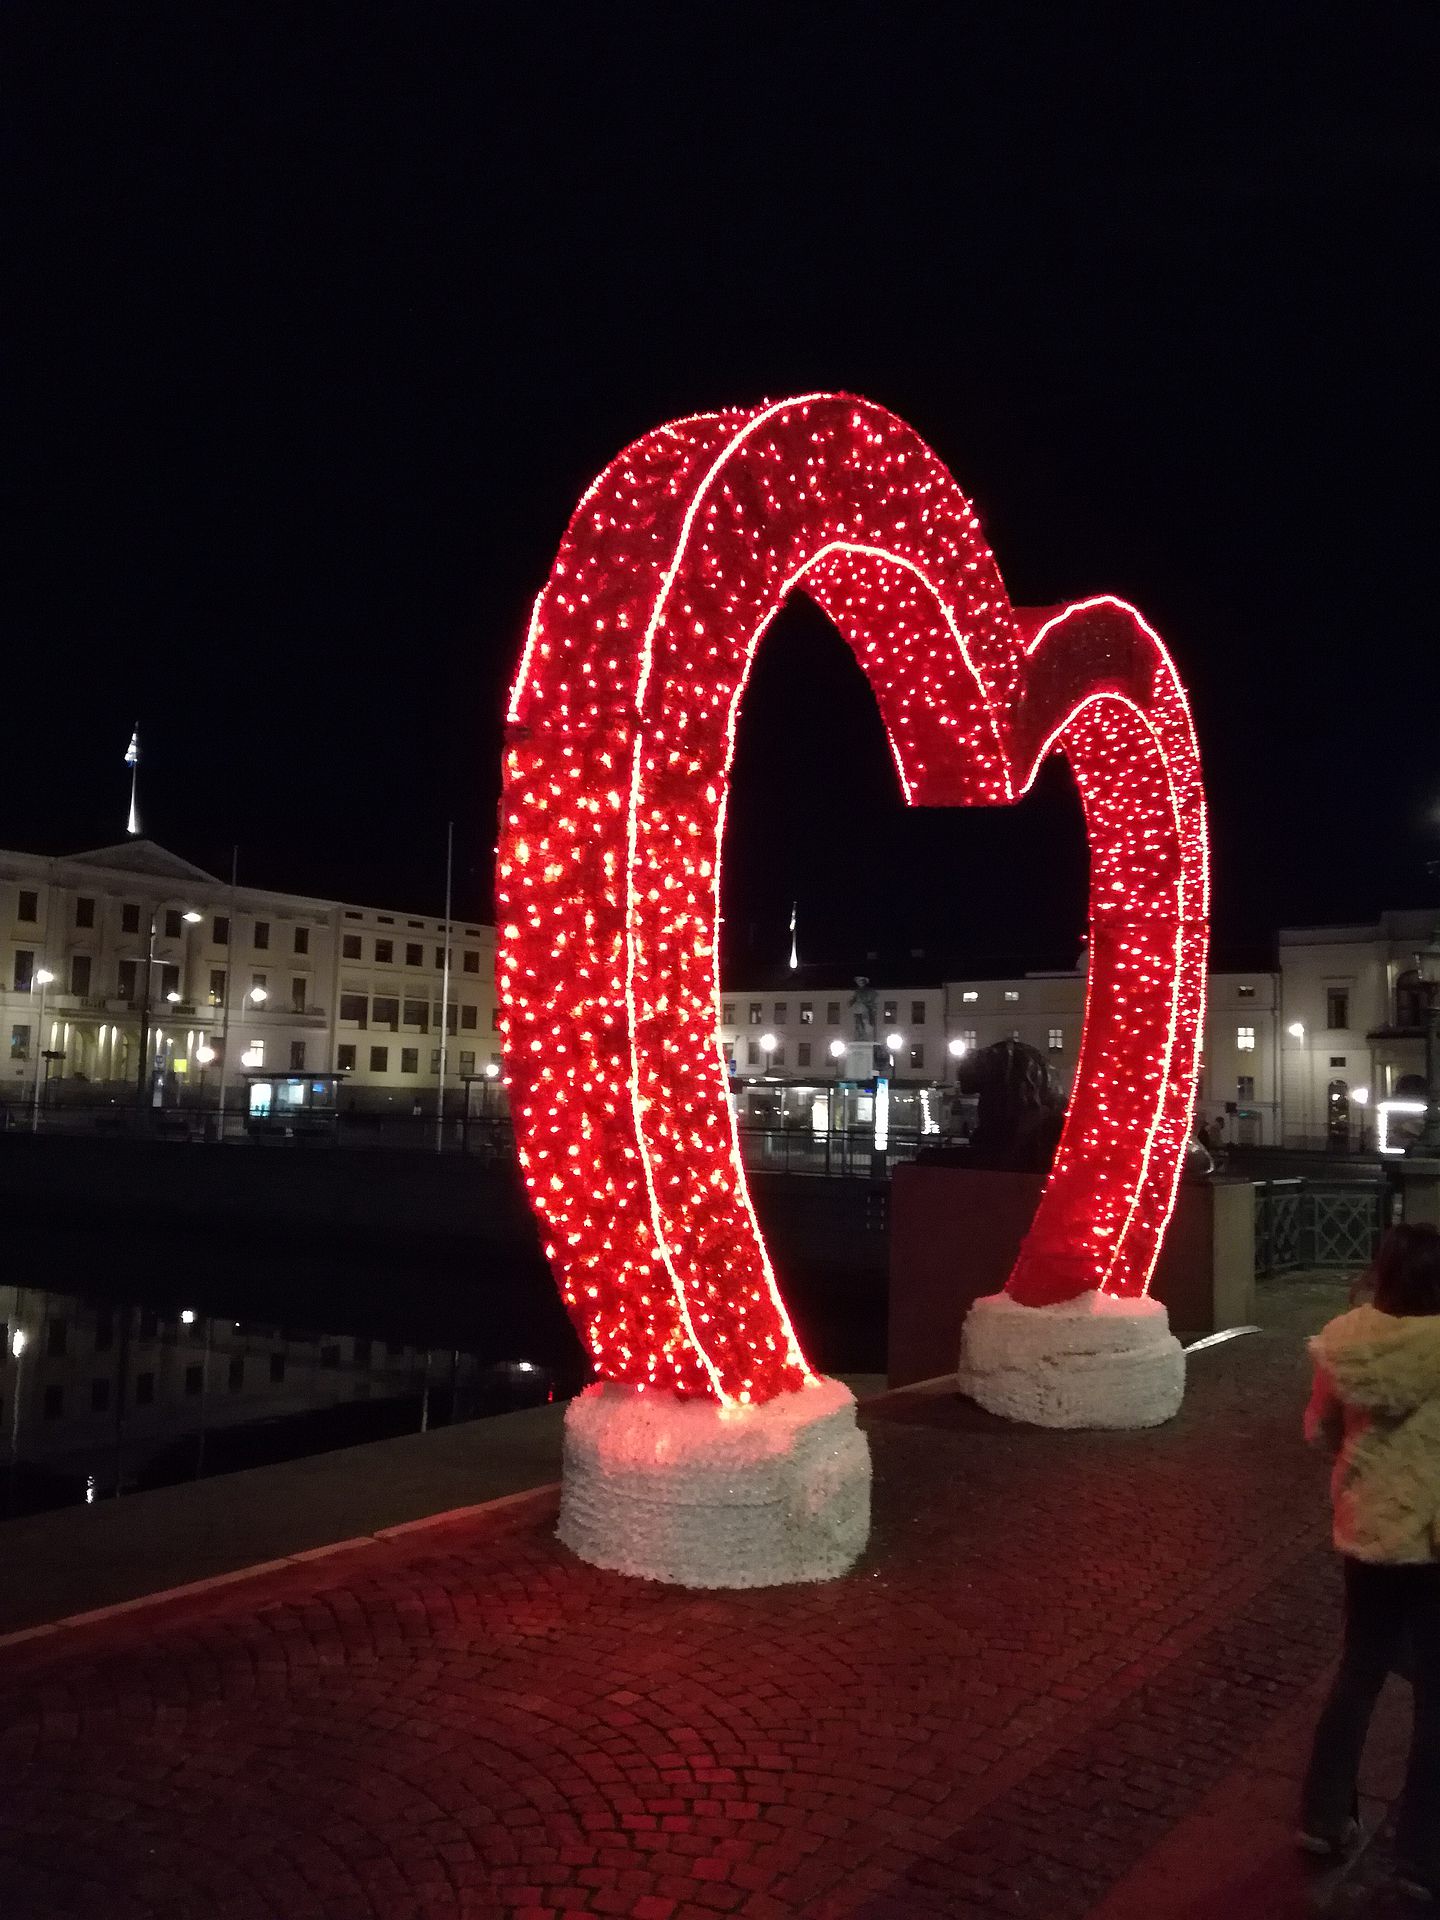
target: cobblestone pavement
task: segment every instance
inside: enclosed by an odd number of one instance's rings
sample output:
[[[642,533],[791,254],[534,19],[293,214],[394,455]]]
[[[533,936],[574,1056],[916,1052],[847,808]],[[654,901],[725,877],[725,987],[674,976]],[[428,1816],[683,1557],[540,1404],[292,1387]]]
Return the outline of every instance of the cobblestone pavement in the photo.
[[[1081,1916],[1097,1908],[1215,1796],[1323,1677],[1335,1635],[1337,1580],[1324,1540],[1324,1467],[1298,1443],[1305,1363],[1295,1334],[1270,1332],[1196,1355],[1183,1415],[1151,1435],[1051,1434],[1001,1425],[948,1392],[898,1395],[868,1416],[877,1472],[875,1540],[855,1574],[828,1586],[705,1597],[585,1568],[552,1540],[553,1495],[0,1650],[0,1911],[10,1920],[83,1915],[89,1920],[332,1920],[629,1915],[634,1920],[708,1920],[708,1916]],[[1230,1914],[1305,1912],[1321,1897],[1287,1858],[1282,1885]],[[1179,1875],[1145,1903],[1153,1914],[1198,1912]]]

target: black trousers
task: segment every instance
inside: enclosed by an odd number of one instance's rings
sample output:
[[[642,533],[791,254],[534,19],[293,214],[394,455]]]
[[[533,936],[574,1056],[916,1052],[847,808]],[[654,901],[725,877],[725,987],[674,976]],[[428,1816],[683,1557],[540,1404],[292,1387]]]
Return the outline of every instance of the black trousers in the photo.
[[[1397,1854],[1401,1861],[1430,1876],[1440,1877],[1440,1561],[1415,1565],[1373,1564],[1345,1558],[1345,1638],[1340,1668],[1318,1723],[1303,1792],[1303,1817],[1306,1830],[1327,1837],[1339,1836],[1353,1811],[1358,1770],[1373,1709],[1388,1674],[1403,1666],[1409,1670],[1414,1694],[1413,1734],[1397,1832]]]

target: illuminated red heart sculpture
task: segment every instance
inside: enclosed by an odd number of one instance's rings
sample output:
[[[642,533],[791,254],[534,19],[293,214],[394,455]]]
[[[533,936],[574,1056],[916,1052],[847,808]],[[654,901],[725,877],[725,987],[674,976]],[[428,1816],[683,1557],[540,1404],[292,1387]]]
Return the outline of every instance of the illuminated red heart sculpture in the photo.
[[[511,1102],[523,1170],[565,1301],[602,1379],[729,1403],[761,1403],[813,1380],[788,1319],[746,1189],[717,1032],[719,880],[728,778],[739,705],[759,642],[788,593],[799,586],[827,612],[851,646],[880,705],[906,803],[919,806],[996,805],[1018,800],[1052,747],[1067,756],[1082,794],[1091,850],[1091,964],[1083,1040],[1063,1136],[1034,1222],[1009,1282],[1007,1307],[1054,1308],[1085,1295],[1118,1304],[1145,1294],[1174,1201],[1196,1079],[1207,940],[1206,826],[1198,753],[1185,695],[1161,640],[1125,602],[1101,596],[1038,617],[1014,611],[973,512],[946,467],[908,425],[872,403],[838,394],[672,422],[634,442],[600,475],[579,503],[534,613],[510,705],[498,871],[500,991]]]

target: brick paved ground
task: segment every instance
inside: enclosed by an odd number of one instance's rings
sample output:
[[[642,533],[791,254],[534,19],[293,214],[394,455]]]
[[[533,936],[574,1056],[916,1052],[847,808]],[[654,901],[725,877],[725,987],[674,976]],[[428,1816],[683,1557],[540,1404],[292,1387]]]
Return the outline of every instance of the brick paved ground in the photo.
[[[868,1418],[877,1468],[875,1541],[860,1570],[832,1586],[719,1596],[688,1595],[584,1568],[553,1543],[553,1497],[380,1544],[0,1652],[0,1912],[15,1917],[319,1920],[614,1914],[638,1920],[706,1920],[710,1917],[1075,1915],[1304,1913],[1318,1896],[1286,1854],[1262,1883],[1235,1878],[1224,1907],[1203,1906],[1206,1848],[1162,1866],[1178,1835],[1226,1832],[1225,1795],[1277,1738],[1294,1757],[1332,1646],[1337,1588],[1323,1530],[1323,1467],[1297,1443],[1304,1365],[1294,1333],[1267,1333],[1197,1356],[1182,1418],[1155,1435],[1054,1435],[1000,1425],[949,1395],[915,1393],[887,1401]],[[1321,1886],[1348,1915],[1370,1896]]]

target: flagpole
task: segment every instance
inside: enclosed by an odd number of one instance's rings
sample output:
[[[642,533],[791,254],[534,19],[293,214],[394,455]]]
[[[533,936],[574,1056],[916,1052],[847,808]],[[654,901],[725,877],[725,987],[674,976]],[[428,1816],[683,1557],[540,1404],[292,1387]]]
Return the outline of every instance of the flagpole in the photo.
[[[441,1020],[440,1027],[439,1073],[437,1094],[436,1151],[442,1154],[444,1138],[444,1105],[448,1042],[448,1018],[451,954],[452,875],[453,861],[453,820],[447,823],[445,899],[445,936],[443,952]]]
[[[228,1051],[231,1003],[233,988],[233,950],[238,869],[238,845],[232,845],[232,865],[227,923],[225,986],[223,998],[221,1064],[217,1116],[217,1142],[223,1143],[225,1126],[226,1092],[226,1079],[229,1063]]]

